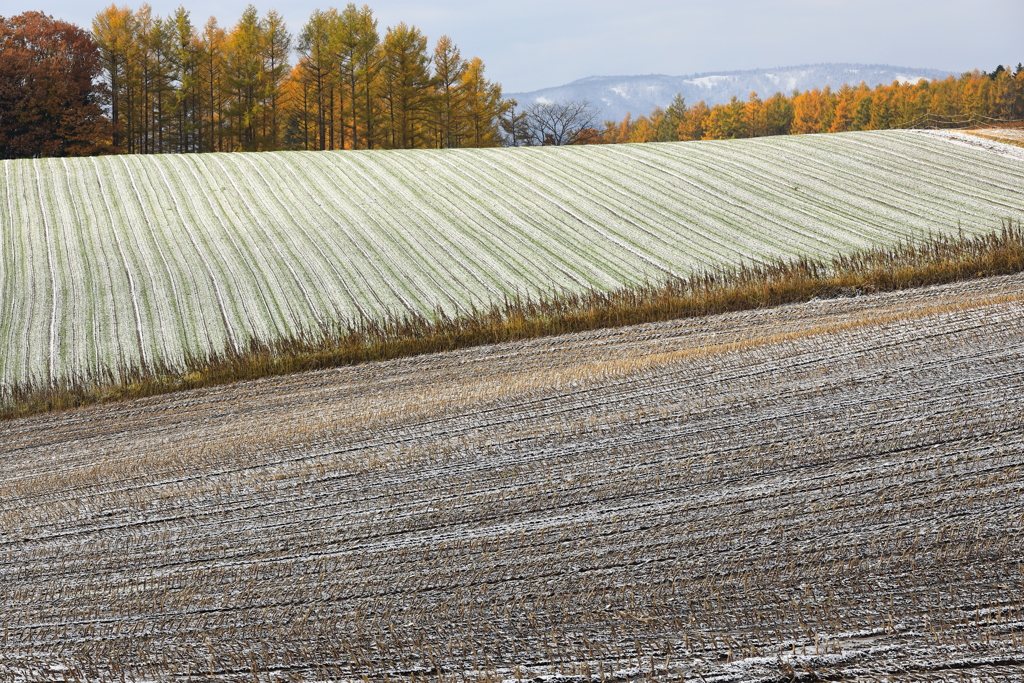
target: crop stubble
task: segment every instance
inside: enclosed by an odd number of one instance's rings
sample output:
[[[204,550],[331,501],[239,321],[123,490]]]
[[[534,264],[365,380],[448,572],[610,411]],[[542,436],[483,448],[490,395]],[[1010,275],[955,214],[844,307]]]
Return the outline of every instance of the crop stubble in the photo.
[[[598,681],[646,678],[714,681],[840,677],[844,680],[996,678],[1024,667],[1021,569],[1024,275],[900,293],[814,302],[781,308],[595,332],[273,379],[13,421],[0,428],[0,612],[4,615],[0,678],[126,680],[478,680],[563,675]]]

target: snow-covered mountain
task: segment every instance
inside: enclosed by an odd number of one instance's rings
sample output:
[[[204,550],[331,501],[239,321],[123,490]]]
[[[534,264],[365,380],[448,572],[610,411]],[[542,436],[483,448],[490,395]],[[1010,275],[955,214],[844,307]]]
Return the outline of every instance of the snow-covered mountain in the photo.
[[[779,91],[789,95],[794,90],[805,90],[830,86],[835,89],[846,83],[855,86],[863,81],[870,87],[895,81],[915,82],[921,79],[942,79],[954,74],[942,70],[881,65],[847,64],[819,64],[752,70],[696,74],[685,76],[651,75],[631,76],[597,76],[581,79],[565,85],[520,93],[509,93],[506,97],[515,98],[521,106],[536,102],[553,101],[588,100],[594,108],[600,110],[599,121],[623,119],[628,112],[634,116],[647,115],[656,107],[665,107],[680,93],[689,105],[703,100],[709,105],[727,102],[734,95],[745,101],[751,92],[756,92],[764,99]]]

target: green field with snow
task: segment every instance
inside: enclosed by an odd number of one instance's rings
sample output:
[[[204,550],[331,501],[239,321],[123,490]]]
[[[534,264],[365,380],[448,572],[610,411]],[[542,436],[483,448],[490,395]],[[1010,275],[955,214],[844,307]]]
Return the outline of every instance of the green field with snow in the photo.
[[[983,233],[998,229],[1001,220],[1024,218],[1024,162],[915,132],[889,131],[712,142],[518,149],[125,156],[0,162],[0,382],[45,381],[92,374],[100,369],[178,360],[242,344],[252,337],[268,340],[360,316],[371,318],[408,311],[454,313],[520,293],[618,287],[726,264],[800,255],[822,256],[939,233]]]

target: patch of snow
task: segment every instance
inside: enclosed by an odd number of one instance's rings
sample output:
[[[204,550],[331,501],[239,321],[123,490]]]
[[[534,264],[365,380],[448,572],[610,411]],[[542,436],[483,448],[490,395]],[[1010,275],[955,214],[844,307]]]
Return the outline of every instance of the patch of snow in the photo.
[[[612,672],[611,677],[618,679],[630,679],[643,675],[643,669],[636,667],[631,667],[633,668],[622,669]]]
[[[710,89],[722,82],[729,82],[733,80],[734,77],[722,75],[714,75],[691,79],[685,82],[704,88]]]
[[[508,678],[502,679],[502,683],[582,683],[587,680],[585,676],[576,676],[561,674],[540,674],[531,676],[527,675],[519,678]],[[487,672],[465,672],[469,674],[477,673],[486,675]]]
[[[910,84],[915,84],[922,80],[928,80],[923,77],[919,76],[908,76],[898,73],[894,75],[894,79],[905,85]]]

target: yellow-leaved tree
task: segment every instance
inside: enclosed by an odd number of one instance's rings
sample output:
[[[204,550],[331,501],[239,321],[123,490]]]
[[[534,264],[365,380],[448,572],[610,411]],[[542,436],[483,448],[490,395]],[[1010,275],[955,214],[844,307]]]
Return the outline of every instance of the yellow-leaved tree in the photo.
[[[465,117],[463,78],[467,70],[467,63],[461,56],[459,49],[448,36],[442,36],[436,44],[433,57],[433,65],[436,94],[431,125],[433,138],[433,147],[448,148],[460,146],[466,124]]]
[[[502,98],[502,90],[499,84],[486,80],[483,63],[479,58],[475,57],[468,62],[460,83],[461,101],[464,113],[465,132],[460,141],[462,147],[490,147],[500,145],[502,140],[500,124],[500,120],[509,106]]]

